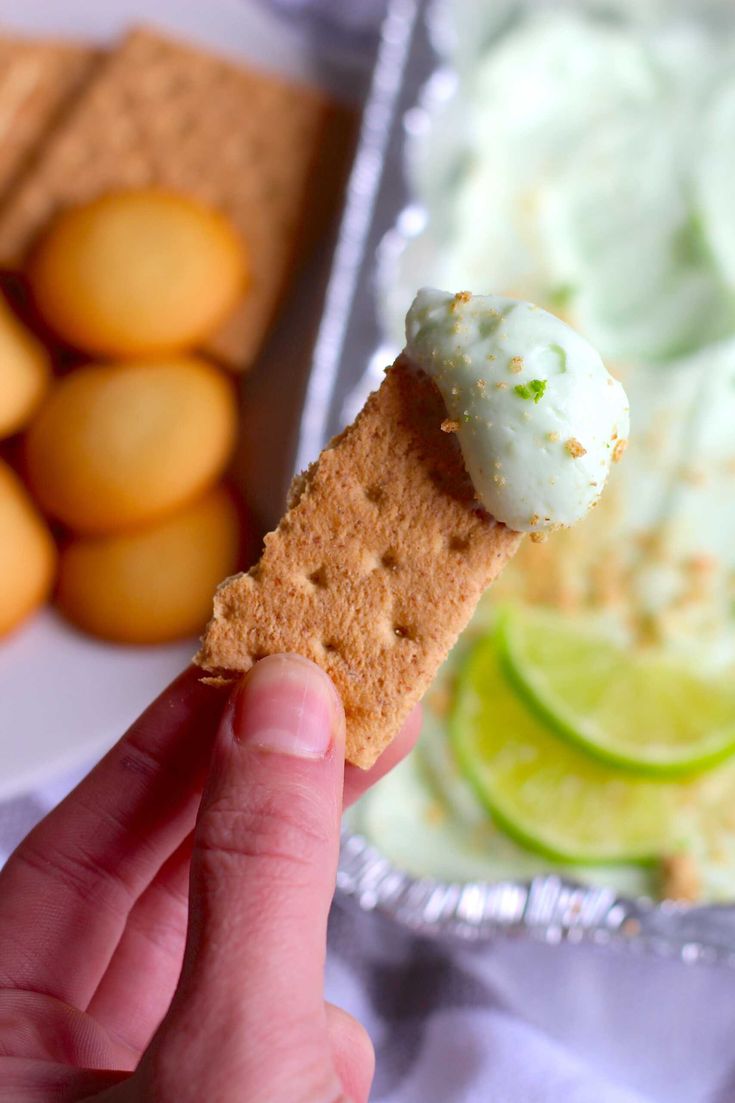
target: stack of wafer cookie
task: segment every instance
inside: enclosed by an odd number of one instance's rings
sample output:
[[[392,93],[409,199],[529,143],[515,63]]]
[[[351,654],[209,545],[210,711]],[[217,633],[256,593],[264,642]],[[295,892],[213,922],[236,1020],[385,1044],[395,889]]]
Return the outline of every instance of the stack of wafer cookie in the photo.
[[[317,662],[330,674],[343,699],[346,717],[346,754],[349,761],[365,769],[371,766],[428,687],[439,666],[470,617],[480,596],[515,552],[521,536],[495,521],[479,506],[455,436],[440,429],[447,410],[432,381],[401,356],[351,426],[325,449],[313,466],[293,483],[290,507],[276,531],[267,536],[261,560],[251,571],[223,582],[215,597],[214,613],[195,661],[219,681],[248,670],[260,657],[277,652],[297,652]]]
[[[148,30],[136,30],[106,55],[78,46],[0,39],[0,266],[14,267],[22,263],[38,235],[60,209],[122,187],[154,185],[182,192],[222,210],[240,233],[251,264],[252,284],[235,313],[212,339],[206,351],[232,367],[248,367],[259,350],[308,233],[318,232],[336,199],[348,131],[345,112],[336,111],[321,93],[233,63]]]

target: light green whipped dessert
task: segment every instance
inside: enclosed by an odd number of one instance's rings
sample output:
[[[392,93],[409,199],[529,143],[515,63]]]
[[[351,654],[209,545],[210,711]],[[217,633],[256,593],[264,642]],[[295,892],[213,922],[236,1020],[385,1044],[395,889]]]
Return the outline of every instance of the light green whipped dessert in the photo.
[[[479,321],[426,292],[409,325],[409,349],[422,364],[455,359],[463,387],[440,369],[436,375],[470,470],[489,508],[539,539],[539,526],[573,516],[599,488],[590,465],[612,442],[614,411],[619,441],[628,436],[622,408],[609,408],[583,428],[588,412],[556,426],[550,397],[565,380],[552,329],[566,321],[598,350],[631,399],[631,434],[624,464],[612,466],[605,496],[581,523],[524,545],[492,590],[426,699],[426,729],[417,753],[357,807],[357,823],[402,868],[451,880],[520,877],[551,870],[633,891],[693,900],[735,900],[735,430],[735,142],[735,14],[729,1],[581,0],[574,8],[507,0],[491,5],[456,0],[444,6],[445,62],[421,98],[420,116],[409,118],[406,165],[415,204],[401,248],[385,249],[379,276],[385,330],[400,347],[406,311],[419,284],[493,291],[504,301],[531,300],[553,313],[536,362],[511,347],[511,332],[533,318],[520,307],[481,337]],[[491,357],[479,378],[490,384],[488,400],[471,390],[481,349]],[[541,436],[558,432],[539,467],[516,462],[544,446]],[[565,440],[578,440],[585,453],[563,466]],[[503,419],[488,412],[492,401],[502,402]],[[520,510],[501,491],[518,490]],[[492,421],[481,441],[472,431]]]
[[[530,303],[499,297],[423,289],[416,297],[406,317],[406,353],[436,381],[450,415],[446,426],[457,433],[466,466],[479,498],[490,514],[516,531],[533,532],[577,523],[598,500],[614,460],[621,458],[629,433],[628,401],[621,384],[610,375],[595,348],[560,319]]]
[[[606,359],[666,362],[733,334],[735,323],[735,215],[731,198],[733,155],[731,131],[735,109],[735,40],[732,9],[723,3],[720,23],[705,24],[699,0],[670,9],[658,20],[636,16],[644,5],[609,2],[605,16],[596,16],[593,3],[580,2],[575,9],[518,3],[515,18],[496,16],[508,29],[492,38],[496,4],[485,6],[486,31],[478,27],[475,42],[489,47],[447,59],[458,67],[451,93],[429,98],[430,130],[418,128],[407,152],[411,187],[429,215],[425,228],[411,243],[386,283],[389,324],[397,335],[417,276],[438,286],[491,290],[563,310]],[[454,39],[461,40],[472,1],[447,5],[457,25]]]

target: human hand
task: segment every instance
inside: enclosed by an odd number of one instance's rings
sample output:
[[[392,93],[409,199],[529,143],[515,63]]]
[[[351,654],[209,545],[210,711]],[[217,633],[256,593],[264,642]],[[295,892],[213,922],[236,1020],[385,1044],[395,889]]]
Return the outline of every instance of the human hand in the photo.
[[[71,795],[29,834],[0,873],[0,1103],[68,1103],[91,1098],[108,1103],[230,1103],[364,1103],[373,1072],[373,1050],[365,1032],[350,1016],[323,1002],[323,978],[327,915],[334,887],[342,801],[349,803],[408,752],[419,732],[417,713],[371,771],[343,768],[344,721],[341,704],[329,678],[317,667],[298,656],[275,656],[261,661],[228,697],[198,683],[198,671],[190,670],[173,683]]]

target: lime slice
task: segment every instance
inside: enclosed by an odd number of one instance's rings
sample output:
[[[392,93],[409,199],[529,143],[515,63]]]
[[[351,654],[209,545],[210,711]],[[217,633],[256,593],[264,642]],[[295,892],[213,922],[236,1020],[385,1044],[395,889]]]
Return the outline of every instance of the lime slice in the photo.
[[[460,766],[497,824],[520,843],[552,859],[574,863],[639,862],[653,860],[670,850],[677,799],[684,786],[658,783],[617,773],[558,739],[524,704],[511,687],[500,663],[496,640],[488,636],[475,646],[460,677],[450,721],[450,737]]]
[[[520,694],[557,733],[597,758],[619,768],[658,778],[679,777],[706,770],[735,752],[735,677],[706,677],[680,662],[656,652],[632,654],[602,635],[550,612],[513,610],[502,615],[499,633],[501,654],[507,672]]]

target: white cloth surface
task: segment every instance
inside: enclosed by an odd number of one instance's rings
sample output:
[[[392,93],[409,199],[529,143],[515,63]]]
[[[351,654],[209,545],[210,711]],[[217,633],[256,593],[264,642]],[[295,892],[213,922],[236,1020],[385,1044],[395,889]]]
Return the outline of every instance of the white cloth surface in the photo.
[[[346,1008],[367,1026],[377,1050],[377,1071],[371,1099],[376,1103],[735,1103],[735,970],[727,967],[689,965],[590,946],[548,945],[505,937],[481,947],[420,941],[383,917],[360,913],[350,901],[337,901],[331,915],[326,985],[326,998]],[[74,785],[84,771],[77,771],[34,793],[0,805],[0,864],[31,826]]]
[[[732,1103],[735,1098],[735,1054],[731,1041],[735,1016],[735,971],[726,967],[694,966],[585,945],[545,945],[525,940],[500,939],[484,947],[449,946],[414,939],[386,919],[359,914],[351,903],[337,903],[332,914],[326,996],[356,1015],[369,1029],[377,1049],[377,1070],[373,1098],[378,1103],[623,1103]]]

